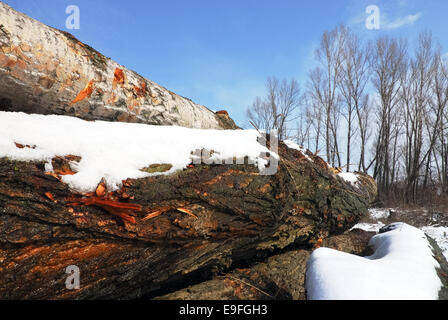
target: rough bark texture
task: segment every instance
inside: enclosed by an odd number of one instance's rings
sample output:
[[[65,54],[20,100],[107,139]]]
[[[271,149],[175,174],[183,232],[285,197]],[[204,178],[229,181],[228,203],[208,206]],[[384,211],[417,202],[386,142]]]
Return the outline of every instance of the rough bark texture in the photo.
[[[440,291],[439,292],[439,300],[448,300],[448,264],[447,260],[444,255],[442,250],[439,246],[435,240],[428,236],[427,237],[432,247],[433,255],[436,260],[439,264],[440,268],[437,268],[437,273],[442,283],[442,287]]]
[[[308,152],[311,162],[303,154],[280,143],[280,164],[274,176],[262,176],[252,165],[196,165],[172,175],[125,181],[122,189],[110,194],[99,188],[95,194],[75,194],[57,178],[61,174],[73,174],[67,160],[80,161],[69,155],[61,155],[53,160],[54,173],[45,172],[45,163],[13,161],[5,158],[0,159],[0,299],[77,299],[154,298],[215,278],[217,298],[304,298],[302,268],[309,254],[305,249],[321,244],[329,235],[342,233],[356,223],[367,211],[367,207],[376,194],[375,182],[368,176],[360,177],[361,183],[357,188],[338,178],[322,159]],[[226,111],[213,112],[165,89],[105,57],[69,34],[44,25],[0,2],[0,110],[69,115],[89,120],[122,121],[204,128],[237,128]],[[65,268],[71,265],[79,266],[81,273],[81,286],[79,290],[67,290]],[[257,282],[247,289],[240,276]],[[284,275],[301,279],[296,285],[285,280]],[[163,171],[168,164],[146,168],[152,171]]]
[[[220,113],[216,114],[202,105],[197,104],[166,89],[111,60],[87,45],[80,42],[70,34],[50,27],[14,10],[4,3],[0,1],[0,111],[21,111],[33,113],[72,115],[88,120],[103,120],[168,125],[175,125],[198,128],[233,129],[237,128],[234,122],[225,114]]]
[[[376,234],[375,232],[370,232],[359,229],[355,229],[344,233],[344,234],[332,236],[323,240],[322,247],[326,247],[334,249],[340,251],[361,256],[368,256],[373,254],[373,250],[368,245],[370,238]]]
[[[157,298],[159,300],[254,300],[284,299],[305,300],[306,296],[305,280],[306,268],[312,249],[308,248],[296,249],[294,248],[290,251],[270,257],[264,262],[259,263],[252,267],[236,269],[230,273],[213,279]],[[324,239],[322,246],[339,250],[352,254],[364,256],[369,253],[368,241],[376,233],[363,231],[358,229]]]
[[[371,188],[356,188],[336,176],[319,157],[308,154],[314,161],[309,161],[298,151],[290,149],[280,142],[279,151],[281,159],[277,174],[270,176],[260,176],[257,169],[250,165],[198,165],[169,176],[160,176],[130,181],[114,195],[120,204],[126,203],[142,208],[134,213],[135,225],[111,215],[107,206],[90,205],[56,178],[45,173],[43,163],[18,162],[3,158],[0,163],[0,297],[7,299],[80,299],[157,297],[211,279],[215,275],[263,262],[268,257],[292,247],[311,247],[329,235],[341,233],[354,225],[367,211],[370,196],[360,191]],[[75,265],[81,269],[81,289],[68,291],[65,286],[65,267]],[[303,298],[303,292],[291,290],[284,297]],[[163,208],[164,213],[150,219],[146,219],[156,208]],[[272,257],[262,269],[268,269],[276,260]],[[198,217],[177,210],[182,207]],[[302,259],[291,253],[288,259]]]
[[[258,264],[251,268],[240,268],[211,280],[156,298],[158,300],[268,300],[272,299],[279,300],[306,300],[305,280],[306,266],[310,254],[310,250],[301,250],[296,250],[270,257],[264,262]]]

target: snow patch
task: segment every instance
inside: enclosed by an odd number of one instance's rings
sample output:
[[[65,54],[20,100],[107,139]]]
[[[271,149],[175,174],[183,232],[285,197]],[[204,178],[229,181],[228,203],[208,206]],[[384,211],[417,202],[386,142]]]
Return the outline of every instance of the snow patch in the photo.
[[[262,157],[267,151],[278,160],[278,156],[256,141],[261,135],[255,130],[206,130],[172,126],[155,126],[142,124],[98,121],[85,121],[74,117],[54,115],[42,115],[11,112],[0,112],[0,156],[22,161],[48,161],[47,169],[51,169],[51,159],[56,156],[73,155],[83,157],[76,166],[77,174],[63,176],[62,180],[76,191],[85,192],[93,191],[104,176],[111,191],[121,187],[121,181],[130,178],[136,179],[154,175],[139,170],[153,164],[171,164],[172,168],[163,174],[169,174],[186,167],[192,162],[191,152],[198,149],[215,150],[210,159],[213,163],[231,162],[234,158],[243,159],[247,156],[261,171],[268,162]],[[36,148],[17,148],[15,142],[24,145],[36,146]]]
[[[448,261],[448,227],[438,226],[426,226],[421,228],[422,231],[435,240],[443,252],[443,254]]]
[[[289,148],[294,149],[299,151],[303,154],[307,160],[312,161],[314,161],[306,154],[307,150],[302,146],[301,146],[294,142],[290,140],[285,140],[283,141]]]
[[[391,209],[375,208],[371,208],[368,210],[371,218],[376,219],[385,219],[389,217],[390,215],[390,210],[393,210]]]
[[[438,299],[438,293],[441,288],[442,284],[436,272],[436,268],[441,267],[433,257],[431,248],[425,235],[421,230],[403,223],[395,223],[385,227],[388,231],[372,237],[369,243],[376,252],[370,257],[362,257],[327,248],[320,248],[315,250],[308,261],[306,279],[306,286],[309,299],[322,299],[326,300],[347,299],[369,300],[382,299]]]
[[[385,224],[380,221],[377,220],[381,219],[385,219],[389,217],[390,213],[390,209],[376,208],[370,208],[369,210],[368,208],[369,215],[372,220],[376,221],[376,223],[372,223],[366,222],[359,223],[352,227],[351,230],[356,229],[360,229],[371,232],[376,232],[378,233],[381,228],[385,226]]]
[[[337,176],[341,177],[344,180],[349,183],[354,184],[358,182],[358,178],[356,174],[355,173],[347,172],[342,172],[337,174]]]
[[[357,224],[349,230],[359,229],[370,232],[374,232],[378,233],[380,229],[384,227],[385,225],[385,224],[381,222],[376,222],[378,223],[359,223]]]

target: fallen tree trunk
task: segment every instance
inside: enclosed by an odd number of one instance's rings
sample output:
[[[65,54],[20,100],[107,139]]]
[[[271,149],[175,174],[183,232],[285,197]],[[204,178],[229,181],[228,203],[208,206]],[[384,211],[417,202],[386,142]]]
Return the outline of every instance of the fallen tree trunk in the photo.
[[[0,158],[0,297],[6,299],[83,299],[156,297],[210,279],[215,275],[259,261],[290,246],[311,247],[329,235],[341,233],[351,227],[366,213],[375,185],[373,179],[366,179],[365,186],[355,187],[336,176],[320,158],[308,152],[307,156],[280,143],[279,152],[281,159],[277,174],[263,177],[253,165],[197,165],[170,176],[158,176],[124,182],[124,187],[113,194],[117,201],[107,203],[92,196],[73,194],[69,188],[53,175],[45,174],[44,163],[21,162]],[[79,290],[67,290],[65,283],[68,276],[65,271],[70,264],[79,267],[81,284]],[[109,214],[121,215],[117,208],[126,209],[126,214],[131,215],[135,223]]]
[[[294,248],[285,253],[275,255],[252,267],[237,269],[228,274],[217,276],[211,280],[156,298],[158,300],[273,300],[306,300],[305,278],[307,263],[312,250]],[[368,243],[370,239],[375,233],[356,229],[340,235],[332,236],[323,240],[322,246],[344,251],[351,254],[365,255],[369,252]]]
[[[70,34],[47,26],[13,9],[0,1],[0,111],[21,111],[31,113],[54,114],[76,116],[86,120],[99,120],[129,122],[138,122],[163,125],[175,125],[198,128],[233,129],[238,127],[226,114],[213,112],[208,109],[174,93],[107,58],[89,46],[80,42]]]
[[[73,174],[67,161],[80,160],[61,155],[52,161],[54,171],[49,175],[43,162],[21,162],[0,158],[0,297],[6,299],[81,299],[158,297],[255,262],[263,262],[265,258],[292,246],[308,248],[318,244],[329,235],[344,232],[366,213],[368,204],[376,195],[376,185],[370,177],[361,175],[356,186],[339,179],[322,159],[308,152],[307,156],[280,143],[281,159],[277,174],[263,177],[253,165],[196,165],[172,175],[125,181],[121,189],[110,194],[98,187],[96,194],[76,194],[60,181],[59,174]],[[146,79],[105,57],[69,34],[44,25],[0,2],[0,111],[22,111],[36,113],[71,115],[90,120],[137,122],[203,128],[237,128],[225,111],[215,113]],[[79,289],[69,290],[65,283],[69,275],[65,273],[68,266],[77,266],[81,272]],[[167,164],[145,168],[149,172],[166,171]],[[35,148],[17,143],[17,148]]]

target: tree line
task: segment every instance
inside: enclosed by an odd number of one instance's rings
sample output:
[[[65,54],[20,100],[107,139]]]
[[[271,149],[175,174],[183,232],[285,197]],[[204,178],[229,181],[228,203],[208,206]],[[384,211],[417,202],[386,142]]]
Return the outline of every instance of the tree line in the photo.
[[[280,80],[275,77],[269,77],[266,82],[266,93],[264,97],[256,97],[247,110],[247,118],[255,127],[269,131],[276,128],[281,140],[290,139],[304,146],[326,159],[330,165],[349,171],[362,171],[370,174],[376,179],[378,186],[378,200],[382,202],[393,199],[408,204],[416,204],[431,200],[424,195],[433,194],[441,196],[448,194],[448,58],[443,56],[442,48],[434,39],[430,31],[421,33],[412,49],[406,40],[389,36],[381,36],[371,41],[364,41],[348,27],[341,25],[333,30],[324,32],[315,53],[316,67],[309,71],[306,83],[300,85],[296,79]]]

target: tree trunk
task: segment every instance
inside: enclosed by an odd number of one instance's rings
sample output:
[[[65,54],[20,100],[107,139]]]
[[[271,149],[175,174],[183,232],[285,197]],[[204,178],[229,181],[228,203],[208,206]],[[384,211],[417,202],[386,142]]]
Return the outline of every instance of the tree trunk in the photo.
[[[354,225],[367,211],[368,204],[375,198],[376,186],[372,178],[365,175],[358,176],[363,186],[356,188],[333,174],[322,159],[308,152],[311,162],[298,151],[290,149],[280,142],[279,151],[281,160],[277,174],[270,176],[259,175],[258,169],[251,165],[197,165],[169,176],[160,176],[125,181],[122,189],[112,193],[116,199],[112,204],[93,195],[73,194],[70,189],[53,175],[45,174],[44,163],[20,162],[0,158],[0,296],[5,299],[102,299],[154,297],[169,293],[257,261],[291,246],[311,246],[328,235],[341,233]],[[65,273],[67,267],[74,265],[80,269],[80,289],[68,290],[65,283],[70,274]],[[122,220],[108,213],[127,218]]]
[[[60,180],[60,174],[71,174],[66,165],[74,156],[61,155],[53,160],[54,173],[45,172],[45,162],[22,162],[0,158],[0,298],[5,299],[108,299],[151,298],[172,292],[212,278],[222,272],[231,272],[239,267],[265,261],[270,255],[295,246],[309,247],[319,243],[329,235],[341,233],[353,226],[367,211],[367,207],[376,195],[376,185],[372,178],[359,174],[360,183],[355,186],[336,176],[323,159],[307,151],[307,156],[280,143],[278,152],[281,158],[277,173],[271,176],[260,175],[254,165],[195,165],[169,176],[163,175],[124,181],[121,189],[110,193],[100,188],[89,194],[76,194]],[[68,34],[44,25],[14,10],[0,1],[0,111],[23,111],[36,113],[69,115],[91,120],[125,121],[207,128],[237,128],[225,111],[215,113],[167,90],[112,61]],[[167,164],[148,168],[154,172],[162,172]],[[76,284],[76,270],[79,270],[79,289]]]
[[[159,300],[235,300],[268,300],[272,299],[281,300],[306,300],[306,292],[305,276],[307,263],[312,250],[295,248],[287,252],[273,256],[251,267],[237,269],[228,274],[218,276],[213,279],[157,298]],[[361,256],[373,254],[368,246],[368,241],[376,233],[355,229],[342,234],[330,237],[323,241],[322,246]],[[294,279],[292,282],[287,279]]]
[[[88,120],[98,120],[146,123],[164,125],[175,125],[198,128],[233,129],[237,128],[233,121],[224,115],[215,113],[208,109],[174,93],[107,58],[89,46],[80,42],[70,34],[50,27],[14,10],[4,3],[0,1],[0,111],[19,111],[48,114],[59,114],[75,116]]]

